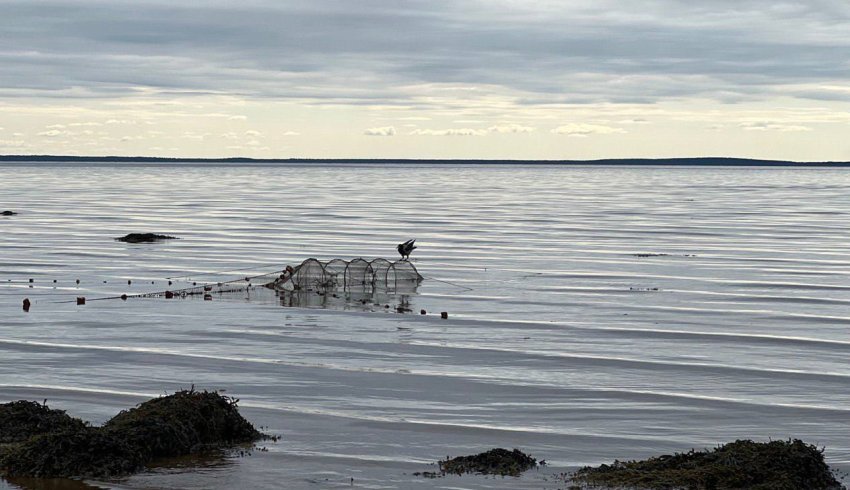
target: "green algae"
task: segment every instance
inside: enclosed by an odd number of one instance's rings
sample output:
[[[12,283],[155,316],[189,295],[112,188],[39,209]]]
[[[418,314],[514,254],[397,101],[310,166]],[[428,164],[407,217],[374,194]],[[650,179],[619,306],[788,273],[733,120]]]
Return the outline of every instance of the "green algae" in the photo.
[[[706,451],[693,451],[656,457],[641,461],[614,462],[613,464],[581,468],[572,477],[574,483],[596,487],[658,489],[721,489],[794,490],[804,488],[811,490],[832,490],[845,488],[835,477],[823,458],[823,450],[795,439],[786,441],[754,442],[750,440],[740,440]]]

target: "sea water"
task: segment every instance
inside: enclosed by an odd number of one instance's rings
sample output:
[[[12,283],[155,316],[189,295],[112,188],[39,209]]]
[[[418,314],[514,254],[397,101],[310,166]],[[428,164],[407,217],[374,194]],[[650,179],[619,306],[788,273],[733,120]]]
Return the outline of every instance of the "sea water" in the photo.
[[[830,466],[850,471],[850,173],[839,169],[454,165],[43,164],[0,164],[0,207],[20,214],[0,219],[0,401],[35,399],[97,424],[146,399],[186,388],[215,389],[237,398],[244,416],[281,440],[261,443],[265,451],[165,465],[119,481],[88,483],[113,488],[560,488],[558,474],[585,465],[711,447],[740,438],[761,440],[797,438],[825,447]],[[425,279],[416,292],[404,296],[405,311],[371,305],[287,307],[260,289],[202,299],[137,298],[101,300],[97,298],[165,291],[169,276],[183,284],[232,280],[278,270],[308,258],[397,258],[396,243],[417,238],[412,260]],[[518,479],[469,476],[431,479],[413,476],[441,458],[480,452],[494,447],[519,448],[549,464]],[[113,239],[131,232],[160,232],[180,238],[151,244],[126,244]],[[24,297],[33,301],[29,314],[21,310]]]

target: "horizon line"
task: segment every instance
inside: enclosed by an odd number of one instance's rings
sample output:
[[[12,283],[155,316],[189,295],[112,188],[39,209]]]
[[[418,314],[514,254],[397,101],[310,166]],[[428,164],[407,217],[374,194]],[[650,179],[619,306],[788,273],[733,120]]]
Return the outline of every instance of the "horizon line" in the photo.
[[[257,158],[240,156],[232,157],[173,157],[151,156],[121,156],[117,155],[95,156],[34,154],[30,155],[0,155],[0,162],[14,163],[41,162],[131,162],[136,161],[145,163],[166,162],[211,163],[426,163],[449,164],[453,163],[482,164],[572,164],[645,165],[653,164],[662,165],[675,165],[690,164],[711,166],[734,165],[769,166],[821,166],[850,167],[850,161],[801,161],[738,157],[645,157],[623,158],[571,159],[534,159],[450,158],[321,158],[299,157],[277,158]]]

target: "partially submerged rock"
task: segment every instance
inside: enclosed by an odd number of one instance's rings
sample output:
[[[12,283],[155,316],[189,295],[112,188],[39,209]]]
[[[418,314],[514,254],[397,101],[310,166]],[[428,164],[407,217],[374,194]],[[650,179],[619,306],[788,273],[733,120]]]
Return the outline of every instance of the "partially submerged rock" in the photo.
[[[31,401],[22,400],[0,405],[0,444],[23,442],[37,435],[68,430],[79,430],[85,427],[85,423],[79,419],[72,418],[63,411],[50,409],[47,405]]]
[[[5,216],[13,216],[19,214],[16,212],[8,210],[3,210],[5,211],[0,212],[0,215]]]
[[[58,477],[112,477],[124,475],[137,471],[155,459],[183,455],[255,441],[264,436],[237,412],[237,400],[212,392],[201,392],[190,390],[148,401],[135,408],[121,412],[102,427],[90,427],[75,419],[70,419],[80,423],[58,424],[54,430],[43,431],[20,442],[9,446],[0,453],[0,473],[10,476],[24,476],[45,478]],[[0,429],[0,438],[21,441],[22,430],[7,434]],[[19,405],[32,402],[14,402]]]
[[[517,449],[511,451],[501,448],[497,448],[475,455],[458,457],[439,462],[440,470],[444,473],[460,474],[469,473],[508,476],[519,476],[521,473],[537,466],[537,460]]]
[[[671,489],[676,488],[699,489],[732,489],[743,488],[769,490],[796,489],[829,490],[845,488],[834,476],[824,460],[822,450],[798,440],[778,441],[760,443],[749,440],[738,440],[709,451],[693,451],[672,455],[665,455],[641,461],[615,462],[611,465],[581,468],[573,476],[574,483],[613,488]]]
[[[177,237],[171,236],[152,233],[131,233],[115,239],[117,241],[129,243],[150,243],[162,240],[174,239],[178,239]]]

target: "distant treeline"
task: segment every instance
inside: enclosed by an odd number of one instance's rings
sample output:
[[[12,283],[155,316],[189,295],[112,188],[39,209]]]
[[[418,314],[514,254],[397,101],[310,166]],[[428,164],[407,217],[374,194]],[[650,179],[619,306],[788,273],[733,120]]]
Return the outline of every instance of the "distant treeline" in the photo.
[[[674,166],[729,166],[810,167],[850,167],[850,162],[797,162],[791,161],[717,157],[671,158],[650,159],[646,158],[625,159],[569,160],[506,160],[484,159],[370,159],[322,158],[318,159],[304,158],[272,159],[260,159],[240,157],[226,158],[178,158],[156,157],[100,156],[24,155],[0,155],[0,162],[121,163],[288,163],[329,164],[434,164],[459,165],[463,164],[536,165],[596,165],[651,166],[655,165]]]

